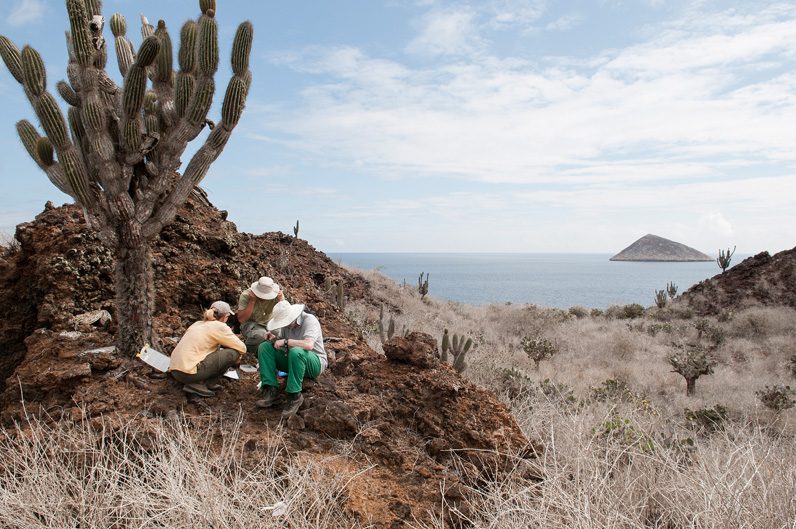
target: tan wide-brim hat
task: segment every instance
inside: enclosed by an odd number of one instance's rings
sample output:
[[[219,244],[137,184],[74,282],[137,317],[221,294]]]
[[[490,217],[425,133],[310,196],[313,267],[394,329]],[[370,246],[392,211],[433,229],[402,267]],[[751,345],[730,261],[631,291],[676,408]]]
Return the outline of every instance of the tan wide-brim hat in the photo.
[[[282,300],[276,304],[273,310],[273,317],[266,325],[267,330],[270,331],[280,329],[290,324],[298,318],[298,317],[303,311],[305,307],[303,304],[295,304],[291,305],[288,301]]]
[[[273,300],[278,294],[281,288],[269,277],[261,277],[258,281],[252,284],[251,289],[255,296],[261,299],[268,300]]]

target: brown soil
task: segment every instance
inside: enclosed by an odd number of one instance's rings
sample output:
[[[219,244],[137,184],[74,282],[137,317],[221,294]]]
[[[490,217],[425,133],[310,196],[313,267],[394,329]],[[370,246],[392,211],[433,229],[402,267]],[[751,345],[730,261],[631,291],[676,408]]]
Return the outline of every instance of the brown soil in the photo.
[[[772,256],[766,251],[746,259],[716,276],[695,285],[681,295],[679,299],[694,310],[697,315],[717,315],[723,310],[736,310],[757,306],[784,306],[796,309],[796,248],[780,252]]]
[[[240,373],[241,381],[224,380],[225,389],[212,399],[188,397],[177,382],[136,359],[120,358],[113,349],[116,318],[113,284],[113,255],[88,231],[80,209],[72,204],[56,208],[49,203],[35,221],[18,226],[16,236],[21,248],[0,257],[0,420],[7,426],[27,415],[78,421],[103,416],[124,424],[134,420],[145,430],[150,421],[179,412],[191,417],[242,413],[241,444],[253,459],[264,439],[280,431],[287,449],[323,456],[332,454],[342,440],[354,447],[353,461],[364,468],[377,465],[348,486],[345,509],[376,527],[402,527],[407,519],[423,523],[446,500],[452,505],[461,505],[464,491],[518,464],[504,454],[514,454],[529,462],[542,447],[526,439],[506,407],[495,396],[472,385],[436,358],[436,341],[420,332],[385,344],[386,356],[375,353],[359,336],[324,286],[327,279],[344,284],[345,297],[375,304],[367,281],[342,269],[304,241],[281,233],[240,234],[224,213],[203,202],[191,200],[153,244],[156,303],[153,323],[160,340],[154,345],[168,354],[187,327],[216,299],[236,304],[239,293],[263,274],[273,277],[285,290],[290,301],[304,303],[320,317],[332,361],[329,370],[305,387],[305,403],[298,416],[279,429],[279,407],[263,411],[255,407],[257,374]],[[109,321],[82,316],[102,309],[112,315]],[[453,453],[463,460],[454,473],[448,464]],[[533,471],[530,462],[523,464],[529,477]],[[254,364],[257,360],[246,355],[242,362]]]

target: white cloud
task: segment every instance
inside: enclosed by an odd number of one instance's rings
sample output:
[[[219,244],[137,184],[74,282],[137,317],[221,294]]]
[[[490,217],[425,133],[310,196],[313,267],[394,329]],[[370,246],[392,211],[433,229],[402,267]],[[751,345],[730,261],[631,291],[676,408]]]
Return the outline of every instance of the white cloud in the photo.
[[[9,15],[6,21],[10,25],[15,27],[37,22],[43,17],[45,7],[43,2],[40,0],[21,0]]]
[[[725,237],[730,237],[734,235],[734,231],[730,222],[728,222],[720,212],[711,212],[699,218],[699,224],[700,228]]]
[[[433,10],[425,15],[416,22],[419,30],[418,35],[405,47],[408,53],[423,55],[464,55],[472,53],[480,44],[481,40],[478,36],[474,25],[476,13],[466,10],[447,10],[443,11]]]
[[[536,21],[544,14],[547,8],[548,0],[492,0],[490,7],[492,17],[490,22],[492,26],[497,27],[509,25],[527,25]]]
[[[795,160],[796,78],[792,73],[750,77],[747,66],[763,56],[780,68],[792,63],[790,48],[796,50],[796,10],[790,19],[772,22],[765,16],[743,18],[727,13],[735,35],[723,35],[717,14],[709,25],[715,33],[703,35],[690,28],[630,48],[610,52],[613,57],[560,66],[551,58],[534,61],[473,56],[443,63],[431,69],[413,69],[397,62],[371,58],[358,49],[335,49],[299,65],[323,64],[336,82],[316,85],[303,93],[313,111],[281,121],[283,129],[301,139],[293,145],[327,158],[356,160],[367,170],[390,174],[440,175],[492,182],[541,182],[577,178],[577,168],[603,168],[589,173],[603,181],[713,175],[726,169],[730,159],[752,156],[759,161]],[[422,48],[454,51],[467,49],[467,32],[450,29],[472,27],[472,12],[432,12],[426,20]],[[600,159],[607,156],[619,161],[608,163]]]

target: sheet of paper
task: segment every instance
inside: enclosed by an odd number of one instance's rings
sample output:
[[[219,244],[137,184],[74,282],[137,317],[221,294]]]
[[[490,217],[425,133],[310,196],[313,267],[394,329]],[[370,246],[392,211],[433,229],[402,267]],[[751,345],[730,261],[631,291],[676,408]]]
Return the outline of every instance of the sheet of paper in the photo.
[[[143,361],[157,370],[161,372],[165,372],[169,369],[170,357],[158,351],[153,349],[147,345],[145,345],[137,356]]]

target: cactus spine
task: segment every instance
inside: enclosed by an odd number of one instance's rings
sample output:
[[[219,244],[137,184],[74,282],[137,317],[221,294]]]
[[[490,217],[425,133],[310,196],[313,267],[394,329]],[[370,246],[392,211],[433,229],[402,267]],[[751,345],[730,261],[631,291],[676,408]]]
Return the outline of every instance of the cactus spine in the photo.
[[[117,308],[119,315],[119,349],[131,355],[152,338],[151,309],[154,295],[151,284],[149,241],[168,223],[223,150],[242,114],[250,82],[249,59],[254,35],[250,22],[241,23],[234,38],[231,58],[233,75],[224,97],[221,120],[181,173],[177,172],[188,143],[203,131],[215,89],[214,77],[219,63],[217,8],[215,0],[199,0],[200,17],[183,25],[178,56],[180,70],[175,76],[171,40],[165,22],[159,21],[155,29],[142,14],[142,43],[137,52],[126,36],[128,23],[117,13],[109,18],[119,70],[125,80],[120,88],[105,71],[108,50],[102,34],[104,22],[100,0],[65,0],[70,29],[67,35],[67,81],[57,83],[57,91],[69,107],[67,120],[47,87],[46,70],[39,54],[30,46],[20,50],[7,38],[0,35],[0,56],[27,96],[45,133],[42,137],[27,120],[16,124],[23,146],[56,187],[71,196],[84,210],[88,225],[117,255]]]

